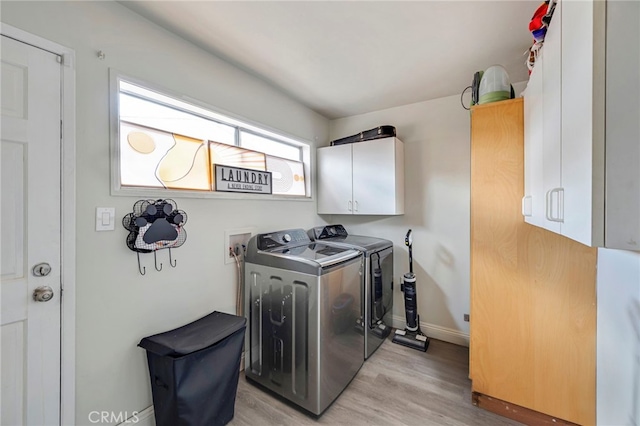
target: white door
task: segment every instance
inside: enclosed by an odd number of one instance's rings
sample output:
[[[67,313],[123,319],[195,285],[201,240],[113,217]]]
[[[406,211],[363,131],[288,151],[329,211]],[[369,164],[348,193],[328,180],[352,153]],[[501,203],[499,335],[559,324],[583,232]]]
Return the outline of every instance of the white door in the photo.
[[[61,66],[56,55],[2,36],[1,47],[1,152],[0,156],[1,186],[0,220],[1,230],[1,425],[47,425],[60,423],[60,329],[61,285],[61,182],[60,178],[61,150]],[[49,287],[54,295],[47,301],[34,301],[34,291],[39,287]],[[47,299],[47,292],[42,292],[40,298]]]

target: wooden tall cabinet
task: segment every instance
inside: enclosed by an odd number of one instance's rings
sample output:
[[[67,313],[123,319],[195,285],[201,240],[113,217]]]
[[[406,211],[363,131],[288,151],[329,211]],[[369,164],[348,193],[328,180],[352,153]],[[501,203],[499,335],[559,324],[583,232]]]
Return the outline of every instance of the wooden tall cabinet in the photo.
[[[587,425],[596,423],[596,250],[554,233],[525,223],[521,214],[524,185],[523,100],[515,99],[473,107],[471,123],[471,271],[470,374],[475,404],[523,421],[522,412],[529,414],[529,423],[538,424],[546,418],[550,422],[570,422]]]

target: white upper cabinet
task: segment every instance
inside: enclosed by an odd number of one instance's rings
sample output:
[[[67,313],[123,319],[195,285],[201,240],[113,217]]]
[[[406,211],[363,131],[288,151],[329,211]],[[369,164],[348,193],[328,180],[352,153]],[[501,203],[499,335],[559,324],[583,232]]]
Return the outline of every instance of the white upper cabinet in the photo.
[[[543,190],[544,218],[545,228],[557,233],[562,233],[563,218],[562,205],[563,190],[561,157],[562,153],[562,144],[561,137],[562,131],[561,108],[562,53],[561,48],[562,38],[561,25],[552,25],[548,29],[542,54],[545,58],[542,64],[543,82],[542,110],[543,130],[542,148],[543,152]],[[558,2],[553,17],[553,24],[562,22],[562,2]]]
[[[529,82],[526,89],[524,99],[524,141],[525,161],[524,165],[525,181],[525,194],[523,200],[522,213],[525,217],[525,221],[530,224],[541,227],[545,227],[545,195],[543,181],[543,110],[542,106],[543,96],[543,75],[542,68],[544,61],[544,56],[540,55],[537,60],[536,66],[531,73]]]
[[[607,4],[606,75],[606,164],[605,171],[606,192],[605,242],[607,247],[632,250],[640,250],[640,1],[614,1]]]
[[[404,215],[404,145],[399,139],[392,137],[375,140],[327,147],[317,149],[318,189],[318,209],[318,214]]]
[[[561,79],[562,75],[561,50],[561,4],[557,4],[552,23],[547,32],[545,43],[532,72],[525,94],[525,195],[523,199],[523,214],[527,223],[558,233],[562,232],[562,213],[561,209],[562,195],[561,166]]]
[[[604,142],[605,36],[605,23],[606,3],[602,1],[582,1],[562,1],[562,84],[561,88],[562,104],[562,184],[564,196],[562,234],[589,246],[604,246]]]
[[[353,214],[352,181],[352,149],[349,143],[326,148],[319,148],[317,151],[317,175],[318,199],[317,210],[319,214]]]
[[[535,66],[525,93],[525,195],[523,199],[523,213],[527,222],[556,232],[587,245],[640,251],[640,2],[633,1],[561,0],[557,6],[541,52],[541,62]]]

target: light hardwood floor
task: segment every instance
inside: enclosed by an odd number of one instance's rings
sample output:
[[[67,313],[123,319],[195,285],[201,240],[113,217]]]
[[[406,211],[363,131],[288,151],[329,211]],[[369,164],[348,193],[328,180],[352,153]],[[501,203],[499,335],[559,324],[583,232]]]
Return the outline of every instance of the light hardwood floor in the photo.
[[[315,424],[336,425],[451,425],[496,426],[521,424],[475,407],[471,402],[471,384],[468,378],[468,348],[432,339],[427,353],[394,344],[388,339],[365,363],[351,383],[331,406],[317,419],[303,412],[249,383],[241,372],[235,408],[235,416],[230,425],[234,426],[249,425],[311,425]]]

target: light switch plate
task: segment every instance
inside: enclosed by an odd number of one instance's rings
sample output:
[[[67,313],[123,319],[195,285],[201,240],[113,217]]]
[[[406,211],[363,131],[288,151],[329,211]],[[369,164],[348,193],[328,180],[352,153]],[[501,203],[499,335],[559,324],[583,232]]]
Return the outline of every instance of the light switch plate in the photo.
[[[96,207],[96,231],[113,231],[115,228],[115,208],[105,207]]]

